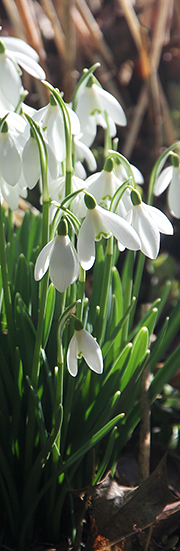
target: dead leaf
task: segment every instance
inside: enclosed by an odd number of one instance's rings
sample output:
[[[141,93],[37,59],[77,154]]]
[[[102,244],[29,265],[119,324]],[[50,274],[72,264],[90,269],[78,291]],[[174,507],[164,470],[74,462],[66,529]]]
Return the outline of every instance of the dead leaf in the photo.
[[[177,511],[180,507],[180,502],[174,498],[173,494],[169,491],[166,470],[166,456],[165,456],[153,473],[138,487],[132,490],[118,485],[116,481],[109,474],[102,482],[92,489],[91,496],[91,510],[92,526],[91,535],[87,546],[87,550],[103,551],[118,543],[122,540],[136,533],[156,524],[160,520]]]

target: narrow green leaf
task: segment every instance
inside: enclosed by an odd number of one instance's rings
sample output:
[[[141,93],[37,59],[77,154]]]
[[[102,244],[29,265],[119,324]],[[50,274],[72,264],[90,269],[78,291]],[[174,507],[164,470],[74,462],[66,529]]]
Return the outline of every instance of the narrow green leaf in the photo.
[[[122,392],[130,380],[133,374],[137,368],[142,362],[148,348],[149,342],[149,333],[147,327],[143,327],[138,333],[134,339],[133,343],[133,347],[131,353],[130,359],[121,380],[120,390]]]
[[[27,307],[29,306],[29,276],[27,264],[25,257],[22,253],[19,257],[19,258],[16,270],[15,279],[15,294],[18,293],[20,294],[23,300]]]
[[[44,327],[43,343],[43,347],[45,350],[48,339],[51,328],[53,317],[55,305],[55,294],[56,294],[54,285],[51,283],[48,289],[47,297],[46,302],[45,314]]]

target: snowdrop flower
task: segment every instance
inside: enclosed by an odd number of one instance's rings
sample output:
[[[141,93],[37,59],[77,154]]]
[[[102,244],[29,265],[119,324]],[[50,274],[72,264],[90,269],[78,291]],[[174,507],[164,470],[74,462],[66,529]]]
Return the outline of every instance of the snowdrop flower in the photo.
[[[17,105],[22,91],[21,72],[19,65],[32,76],[39,79],[45,79],[45,74],[42,68],[38,64],[39,57],[33,48],[32,48],[21,39],[10,37],[0,37],[0,98],[3,104],[7,109],[12,107],[13,111]]]
[[[50,99],[50,103],[44,107],[38,110],[33,117],[36,122],[40,122],[45,133],[46,138],[49,144],[53,150],[57,160],[60,162],[64,161],[66,157],[66,145],[64,125],[63,116],[61,111],[51,94]],[[71,126],[71,131],[72,135],[80,134],[80,125],[78,117],[74,111],[66,104],[67,109],[69,114]]]
[[[87,209],[87,215],[83,222],[79,232],[77,245],[79,260],[83,269],[88,270],[93,266],[95,259],[95,241],[100,240],[102,236],[107,239],[112,235],[126,247],[132,250],[138,250],[141,245],[139,237],[134,229],[130,225],[129,223],[120,216],[103,208],[98,205],[93,197],[87,194],[85,196],[85,202]]]
[[[169,210],[174,217],[180,218],[180,174],[179,157],[175,155],[172,157],[173,165],[169,166],[162,170],[160,174],[155,183],[154,190],[154,196],[158,196],[162,194],[169,185],[167,200],[168,199]]]
[[[8,124],[6,120],[5,121],[2,128],[0,134],[0,170],[1,176],[6,183],[14,187],[18,182],[20,178],[22,169],[21,156],[20,158],[19,148],[18,144],[12,132],[10,132]]]
[[[118,159],[116,157],[115,162],[115,172],[118,178],[123,182],[128,178],[128,176],[124,167],[120,161],[118,163]],[[131,164],[130,165],[136,184],[141,185],[144,183],[144,178],[142,174],[139,169],[135,166]]]
[[[144,255],[152,259],[156,258],[158,254],[160,246],[160,233],[172,235],[174,230],[172,225],[168,218],[158,209],[152,206],[145,204],[141,199],[140,194],[136,191],[132,189],[131,194],[132,206],[126,216],[127,221],[133,226],[137,233],[139,237],[141,244],[140,249]]]
[[[75,331],[73,336],[69,344],[67,352],[67,366],[70,373],[74,378],[77,374],[78,370],[78,365],[77,360],[83,357],[85,361],[90,369],[100,375],[103,371],[103,361],[101,349],[97,342],[92,335],[87,332],[84,328],[80,320],[76,320],[75,325]]]
[[[77,104],[76,111],[80,121],[81,127],[81,131],[83,135],[83,142],[88,146],[92,145],[96,134],[97,125],[101,125],[104,129],[107,128],[107,122],[106,113],[108,117],[108,123],[111,137],[115,136],[116,132],[116,128],[115,124],[122,126],[126,126],[126,117],[123,109],[115,97],[100,87],[96,82],[93,75],[91,75],[85,87],[84,86],[80,87],[77,96]]]
[[[23,173],[26,184],[30,189],[34,188],[41,175],[41,170],[39,152],[38,146],[35,138],[31,134],[25,145],[23,150],[22,157],[22,161]],[[46,141],[47,154],[48,158],[48,169],[51,179],[55,179],[58,174],[58,164],[56,158],[52,149]]]
[[[109,208],[111,200],[115,192],[119,187],[122,183],[116,175],[114,171],[114,165],[113,160],[110,156],[105,162],[104,167],[102,171],[92,175],[87,178],[85,182],[86,188],[89,193],[94,196],[98,204],[106,208]]]
[[[65,291],[69,285],[73,283],[77,280],[79,273],[79,263],[76,251],[67,234],[67,224],[65,220],[61,219],[58,230],[59,233],[41,250],[36,261],[34,272],[35,281],[39,281],[44,275],[49,267],[49,272],[50,278],[56,289],[61,293]]]

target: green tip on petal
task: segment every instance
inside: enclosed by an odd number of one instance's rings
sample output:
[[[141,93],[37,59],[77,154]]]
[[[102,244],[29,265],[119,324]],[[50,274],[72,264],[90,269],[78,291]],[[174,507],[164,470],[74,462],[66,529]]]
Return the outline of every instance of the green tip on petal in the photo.
[[[83,325],[81,321],[77,318],[75,318],[74,327],[76,331],[81,331],[83,329]]]
[[[49,102],[51,106],[57,106],[57,104],[53,96],[52,97],[52,93],[49,98]]]
[[[68,228],[67,221],[63,218],[62,217],[58,226],[58,235],[61,236],[66,236],[68,233]]]
[[[8,123],[5,121],[2,127],[1,132],[3,133],[7,133],[9,129],[8,127]]]
[[[86,206],[88,210],[93,210],[96,206],[97,204],[95,198],[91,195],[87,193],[85,193],[84,201]]]
[[[113,171],[114,165],[114,163],[112,157],[110,157],[106,159],[104,166],[104,171],[109,172],[109,173]]]
[[[178,168],[179,166],[179,157],[178,155],[174,153],[174,154],[171,155],[171,158],[172,164],[174,168]]]
[[[5,53],[6,47],[3,41],[1,39],[0,42],[0,54],[4,54]]]
[[[137,190],[132,190],[131,193],[131,200],[134,206],[136,206],[142,203],[142,200],[140,194]]]

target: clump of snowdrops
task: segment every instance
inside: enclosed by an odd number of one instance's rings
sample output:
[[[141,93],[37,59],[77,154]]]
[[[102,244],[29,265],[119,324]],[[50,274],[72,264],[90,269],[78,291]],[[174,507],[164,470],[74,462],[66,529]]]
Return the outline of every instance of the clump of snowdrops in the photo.
[[[180,179],[178,143],[165,151],[154,167],[150,181],[148,202],[143,201],[142,174],[117,151],[116,126],[126,124],[126,116],[118,101],[101,87],[94,74],[98,64],[83,72],[73,96],[71,106],[64,102],[62,93],[45,80],[45,73],[38,64],[37,53],[20,39],[0,36],[0,189],[1,197],[0,220],[0,318],[0,511],[0,542],[23,549],[37,537],[41,540],[56,542],[67,536],[74,543],[77,529],[74,512],[72,489],[81,489],[99,481],[109,468],[114,472],[118,455],[140,419],[140,389],[141,375],[148,362],[151,367],[150,399],[152,403],[179,365],[180,345],[168,358],[159,372],[154,374],[156,364],[163,358],[180,326],[179,301],[169,317],[163,320],[162,312],[171,288],[170,281],[164,285],[162,294],[150,307],[146,314],[134,324],[145,258],[156,259],[160,248],[160,234],[173,235],[173,225],[164,213],[152,205],[153,189],[158,196],[170,183],[168,200],[171,216],[180,217],[179,183]],[[28,106],[27,93],[23,88],[20,65],[35,78],[43,80],[50,93],[48,105],[36,111]],[[19,197],[27,198],[28,190],[39,184],[41,212],[27,211],[20,228],[14,228],[12,214],[18,207]],[[99,125],[104,129],[104,167],[99,173],[91,148]],[[116,266],[120,254],[122,259],[123,268],[120,274]],[[163,168],[168,158],[173,162],[169,167]],[[157,335],[150,348],[151,334]],[[4,210],[3,200],[9,205],[9,210]],[[63,521],[65,507],[67,522]],[[161,315],[161,323],[155,329]],[[85,167],[91,175],[87,177]]]

